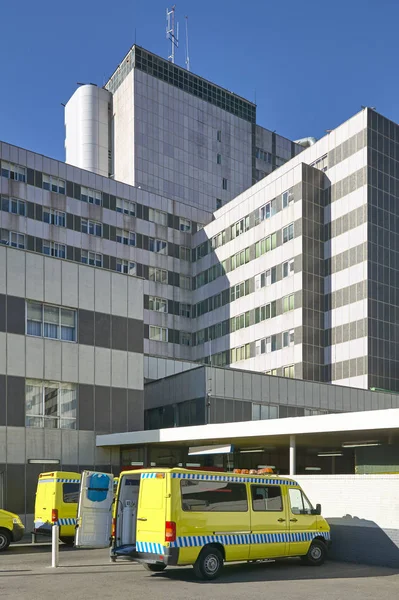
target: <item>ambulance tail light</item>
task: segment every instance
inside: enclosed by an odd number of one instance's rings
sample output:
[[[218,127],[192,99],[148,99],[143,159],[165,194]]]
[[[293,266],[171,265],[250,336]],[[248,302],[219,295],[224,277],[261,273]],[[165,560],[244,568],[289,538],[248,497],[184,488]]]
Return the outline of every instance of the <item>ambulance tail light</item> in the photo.
[[[58,509],[52,509],[51,515],[51,519],[52,523],[57,523],[58,521]]]
[[[172,542],[176,541],[176,523],[172,521],[167,521],[165,524],[165,542]]]
[[[116,518],[112,518],[112,524],[111,533],[111,537],[114,538],[116,537]]]

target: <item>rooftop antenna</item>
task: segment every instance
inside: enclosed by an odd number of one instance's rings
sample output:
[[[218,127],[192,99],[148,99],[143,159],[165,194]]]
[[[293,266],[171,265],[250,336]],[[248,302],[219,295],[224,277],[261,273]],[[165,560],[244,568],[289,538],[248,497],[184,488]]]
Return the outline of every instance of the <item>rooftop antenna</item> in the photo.
[[[186,34],[186,58],[185,62],[187,71],[190,71],[190,64],[189,53],[188,34],[188,16],[185,16]]]
[[[166,8],[166,37],[171,43],[171,52],[168,57],[168,60],[174,64],[175,60],[175,46],[177,49],[178,45],[179,24],[177,22],[176,35],[175,32],[175,5],[173,5],[171,9]]]

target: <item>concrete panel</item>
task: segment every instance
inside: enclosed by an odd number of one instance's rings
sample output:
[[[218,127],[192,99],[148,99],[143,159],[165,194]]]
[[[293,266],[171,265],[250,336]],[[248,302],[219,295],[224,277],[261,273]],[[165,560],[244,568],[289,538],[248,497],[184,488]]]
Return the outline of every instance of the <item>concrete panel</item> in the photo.
[[[252,373],[252,397],[251,399],[256,402],[259,402],[261,399],[262,380],[262,376],[254,373],[253,375]]]
[[[62,370],[61,365],[61,346],[62,342],[46,339],[44,341],[44,378],[47,380],[52,380],[59,381],[61,377]]]
[[[61,456],[62,464],[78,464],[78,444],[79,438],[78,431],[62,429],[61,432]]]
[[[62,262],[63,261],[48,257],[44,257],[44,302],[60,305],[62,304],[61,283],[61,274]]]
[[[0,293],[1,293],[5,294],[7,290],[7,268],[6,259],[7,253],[6,255],[7,250],[4,246],[0,246]]]
[[[62,429],[50,429],[44,428],[44,459],[57,459],[61,460],[61,441]]]
[[[77,308],[79,304],[78,285],[78,272],[79,266],[75,264],[65,261],[61,261],[61,291],[62,295],[61,300],[61,305],[68,307]]]
[[[40,379],[44,378],[44,338],[38,338],[32,337],[26,336],[26,377]]]
[[[111,313],[111,272],[98,269],[95,269],[95,312]]]
[[[143,364],[143,354],[128,353],[127,356],[128,358],[127,387],[131,389],[135,389],[144,390]]]
[[[95,451],[95,465],[111,465],[111,450],[107,448],[96,448]],[[119,466],[120,459],[119,455],[119,451],[118,453],[118,462],[114,464],[116,464]]]
[[[251,400],[252,398],[252,375],[249,373],[243,373],[243,394],[242,398],[246,400]]]
[[[78,448],[79,453],[78,458],[78,465],[94,465],[95,440],[95,436],[94,432],[83,431],[79,431],[78,434],[78,441],[79,439]]]
[[[0,464],[4,464],[7,462],[6,455],[7,450],[5,449],[7,448],[6,443],[6,428],[7,427],[4,426],[0,427]],[[0,501],[1,503],[1,499],[0,497]]]
[[[27,253],[12,249],[8,249],[7,262],[6,260],[7,268],[7,294],[25,298],[25,257]]]
[[[128,277],[123,276],[119,274],[112,273],[111,286],[112,301],[111,308],[112,314],[124,317],[127,317],[128,312],[127,309],[128,300],[127,295],[127,283]]]
[[[240,399],[243,397],[243,373],[234,370],[234,383],[233,398]]]
[[[106,348],[95,347],[95,385],[111,386],[111,351]]]
[[[7,358],[7,334],[3,332],[0,332],[0,374],[6,374]]]
[[[61,348],[61,380],[67,382],[78,382],[79,376],[79,344],[65,342],[60,344]]]
[[[10,375],[25,377],[25,337],[23,336],[12,334],[7,334],[7,374]]]
[[[31,428],[27,427],[26,430],[26,460],[31,459],[40,459],[44,457],[44,429],[36,428]]]
[[[41,303],[44,299],[44,266],[43,257],[37,254],[27,253],[26,256],[26,271],[29,275],[26,279],[26,295],[27,299],[40,301]]]
[[[269,403],[270,401],[270,380],[273,379],[269,376],[264,376],[266,377],[262,377],[261,399],[263,403],[264,402]]]
[[[25,464],[26,460],[25,449],[25,427],[7,427],[7,463],[12,464]]]
[[[233,370],[226,370],[225,373],[224,381],[224,385],[225,397],[232,398],[233,398],[234,390],[234,375]]]
[[[94,280],[94,273],[95,269],[90,267],[80,265],[78,270],[79,274],[79,308],[87,310],[94,310],[94,297],[95,293]]]
[[[127,353],[122,351],[115,350],[111,350],[111,366],[112,370],[111,374],[112,380],[112,387],[120,387],[127,388]]]
[[[213,369],[213,372],[211,384],[211,396],[226,397],[225,392],[225,371],[222,369]]]
[[[143,281],[139,279],[132,277],[127,278],[128,282],[128,317],[140,320],[144,319],[143,318]]]
[[[80,345],[79,348],[79,383],[94,384],[94,347],[90,346]]]
[[[280,404],[289,404],[288,391],[287,379],[285,378],[279,378],[278,381],[278,399]]]

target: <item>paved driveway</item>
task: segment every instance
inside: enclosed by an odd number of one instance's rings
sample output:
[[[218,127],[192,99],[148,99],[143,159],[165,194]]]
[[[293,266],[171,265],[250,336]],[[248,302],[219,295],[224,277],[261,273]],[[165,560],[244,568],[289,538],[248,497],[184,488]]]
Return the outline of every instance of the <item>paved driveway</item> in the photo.
[[[221,578],[215,582],[197,582],[192,568],[169,568],[162,574],[150,574],[140,565],[123,561],[110,564],[107,550],[77,550],[61,547],[60,558],[61,567],[55,570],[49,568],[51,561],[51,546],[11,546],[7,552],[0,554],[0,599],[59,600],[92,600],[132,598],[148,598],[152,600],[216,600],[259,600],[280,598],[286,600],[390,600],[399,596],[399,572],[384,568],[329,562],[318,568],[307,567],[295,560],[267,563],[227,565]]]

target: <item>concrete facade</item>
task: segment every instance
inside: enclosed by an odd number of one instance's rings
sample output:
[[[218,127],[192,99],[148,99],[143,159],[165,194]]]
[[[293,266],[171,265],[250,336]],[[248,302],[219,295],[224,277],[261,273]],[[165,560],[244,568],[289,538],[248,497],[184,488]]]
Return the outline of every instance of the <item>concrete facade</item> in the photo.
[[[139,430],[143,428],[143,280],[14,248],[0,246],[0,507],[26,516],[28,525],[33,512],[37,477],[40,472],[55,469],[74,471],[95,467],[102,469],[119,464],[119,453],[95,448],[95,436],[100,432]],[[47,464],[47,460],[59,460],[58,466]]]

